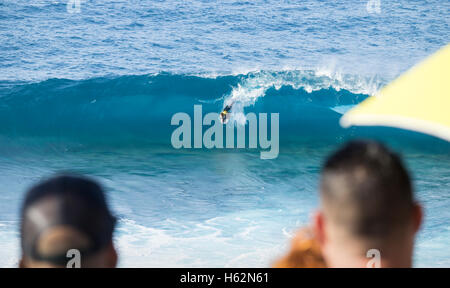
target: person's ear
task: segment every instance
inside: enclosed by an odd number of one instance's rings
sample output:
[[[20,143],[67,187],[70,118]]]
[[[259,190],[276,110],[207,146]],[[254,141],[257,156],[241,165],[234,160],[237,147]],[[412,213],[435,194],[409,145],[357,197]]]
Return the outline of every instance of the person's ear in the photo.
[[[115,268],[117,266],[118,258],[117,252],[112,241],[111,242],[108,246],[107,257],[107,267],[111,268]]]
[[[413,224],[413,229],[414,233],[417,233],[421,226],[423,219],[423,211],[422,206],[418,203],[414,203],[413,210],[413,220],[412,218]]]
[[[26,268],[24,258],[23,260],[23,256],[19,261],[18,266],[20,268]]]
[[[322,247],[326,240],[325,229],[325,223],[324,216],[322,211],[319,210],[315,212],[313,216],[313,227],[315,235],[315,236],[320,244]]]

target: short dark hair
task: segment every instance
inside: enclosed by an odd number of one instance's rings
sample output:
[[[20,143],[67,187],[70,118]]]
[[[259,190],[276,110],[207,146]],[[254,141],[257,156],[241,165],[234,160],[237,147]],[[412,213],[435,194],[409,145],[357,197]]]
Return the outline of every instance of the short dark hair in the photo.
[[[56,255],[44,255],[37,248],[36,244],[44,232],[53,227],[62,226],[71,227],[86,236],[91,244],[87,247],[83,248],[84,255],[89,255],[98,251],[102,248],[111,243],[116,219],[111,213],[108,207],[103,189],[94,181],[86,177],[70,175],[58,175],[35,185],[27,192],[23,204],[21,214],[21,244],[23,255],[35,260],[39,260],[49,262],[55,264],[62,264],[67,262],[66,251],[62,251]],[[70,247],[76,249],[78,247]]]
[[[414,202],[412,184],[408,173],[399,156],[392,152],[385,146],[377,141],[351,141],[332,154],[326,161],[322,171],[320,191],[324,207],[324,214],[332,221],[343,227],[352,235],[373,239],[381,239],[392,234],[391,233],[406,225],[410,219]]]

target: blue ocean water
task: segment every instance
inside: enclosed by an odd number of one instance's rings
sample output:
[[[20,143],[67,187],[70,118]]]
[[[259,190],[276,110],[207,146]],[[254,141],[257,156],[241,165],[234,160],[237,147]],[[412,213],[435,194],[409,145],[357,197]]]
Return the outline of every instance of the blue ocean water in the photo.
[[[18,211],[26,188],[36,181],[57,171],[73,171],[91,175],[106,187],[111,204],[120,219],[115,241],[119,251],[121,266],[222,267],[265,267],[283,253],[296,229],[306,224],[318,203],[317,184],[321,163],[326,155],[346,140],[363,137],[382,140],[402,154],[412,174],[417,197],[425,207],[425,222],[418,236],[415,266],[450,267],[450,195],[450,144],[426,135],[390,128],[361,128],[342,129],[338,123],[340,116],[416,63],[448,43],[450,38],[450,1],[380,1],[380,13],[368,10],[366,1],[135,1],[81,1],[79,14],[67,9],[67,1],[49,1],[2,0],[0,6],[0,267],[16,265],[19,257],[18,234]],[[260,160],[258,149],[173,149],[169,138],[175,127],[170,124],[171,117],[179,111],[192,115],[194,105],[202,105],[203,113],[219,111],[230,98],[238,99],[243,112],[280,113],[280,155],[274,160]]]

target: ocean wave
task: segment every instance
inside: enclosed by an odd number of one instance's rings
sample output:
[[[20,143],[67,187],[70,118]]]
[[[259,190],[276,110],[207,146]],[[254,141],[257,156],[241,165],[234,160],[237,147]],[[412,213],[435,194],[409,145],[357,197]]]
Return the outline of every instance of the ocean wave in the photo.
[[[227,101],[232,100],[235,104],[233,114],[253,112],[280,113],[282,126],[293,126],[292,122],[316,122],[314,126],[327,125],[330,120],[335,128],[339,114],[331,109],[337,106],[357,104],[375,91],[381,85],[373,79],[363,79],[356,76],[324,73],[320,71],[308,70],[289,70],[285,71],[258,71],[235,75],[224,75],[212,77],[164,73],[128,76],[95,78],[82,80],[52,79],[36,83],[0,81],[0,136],[17,137],[51,137],[61,139],[67,137],[83,142],[87,139],[109,142],[140,141],[129,139],[144,138],[151,142],[160,139],[170,139],[170,134],[173,128],[170,124],[171,117],[178,112],[183,112],[193,115],[193,105],[203,105],[203,114],[211,112],[219,112]]]
[[[344,112],[373,94],[384,84],[383,80],[343,74],[325,70],[286,70],[284,71],[258,71],[235,75],[221,75],[213,77],[195,75],[162,73],[157,74],[94,78],[82,80],[52,79],[36,83],[0,81],[0,146],[15,144],[46,146],[56,147],[60,144],[65,148],[69,142],[78,147],[85,145],[104,145],[108,146],[170,144],[171,135],[175,127],[170,124],[172,116],[181,111],[193,117],[194,105],[202,105],[203,116],[211,112],[219,113],[228,101],[233,101],[232,115],[237,116],[250,112],[259,113],[279,113],[280,141],[339,141],[354,134],[353,129],[344,129],[339,126],[338,120]]]

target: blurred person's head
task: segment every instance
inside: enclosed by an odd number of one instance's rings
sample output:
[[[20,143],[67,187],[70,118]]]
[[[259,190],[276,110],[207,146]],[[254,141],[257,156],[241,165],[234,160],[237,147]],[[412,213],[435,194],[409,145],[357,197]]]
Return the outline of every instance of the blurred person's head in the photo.
[[[21,215],[21,238],[22,258],[19,263],[20,267],[65,267],[73,255],[67,254],[69,250],[76,249],[80,252],[81,267],[115,267],[117,262],[117,256],[112,240],[113,232],[116,220],[108,208],[103,190],[98,184],[91,180],[83,177],[61,175],[44,181],[31,188],[26,195],[23,204]]]
[[[273,268],[325,268],[326,266],[322,255],[321,250],[313,231],[308,226],[299,230],[294,237],[289,251],[286,255],[279,259],[273,264]]]
[[[346,144],[327,159],[323,167],[320,184],[321,208],[315,217],[315,230],[328,267],[365,267],[370,260],[367,256],[367,252],[372,249],[377,249],[380,253],[381,267],[410,267],[412,263],[412,258],[415,235],[419,228],[422,220],[422,211],[420,205],[414,200],[411,180],[399,156],[388,150],[385,146],[373,141],[353,141]]]

